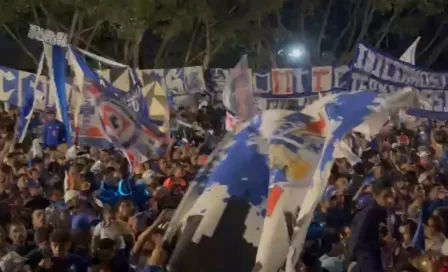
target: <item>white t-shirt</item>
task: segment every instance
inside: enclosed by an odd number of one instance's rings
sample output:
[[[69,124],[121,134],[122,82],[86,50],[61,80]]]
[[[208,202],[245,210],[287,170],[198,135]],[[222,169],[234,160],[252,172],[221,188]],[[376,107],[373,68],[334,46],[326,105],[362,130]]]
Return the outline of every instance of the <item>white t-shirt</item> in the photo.
[[[104,222],[99,222],[95,227],[93,231],[93,237],[98,236],[102,239],[111,239],[116,241],[118,250],[119,249],[124,249],[125,247],[125,243],[123,237],[119,232],[115,225],[107,226],[109,227],[104,227]]]

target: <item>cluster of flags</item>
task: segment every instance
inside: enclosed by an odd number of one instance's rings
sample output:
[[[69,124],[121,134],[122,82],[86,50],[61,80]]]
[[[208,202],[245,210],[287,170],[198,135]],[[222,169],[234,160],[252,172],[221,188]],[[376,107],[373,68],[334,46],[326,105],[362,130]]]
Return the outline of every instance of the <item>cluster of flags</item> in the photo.
[[[169,264],[170,271],[236,271],[293,271],[298,261],[316,207],[326,187],[332,165],[336,157],[353,153],[344,138],[349,133],[366,123],[373,137],[377,132],[375,127],[380,127],[386,122],[389,115],[403,108],[419,108],[420,98],[411,90],[385,95],[370,91],[363,91],[328,95],[308,107],[302,113],[282,110],[272,110],[259,113],[255,106],[248,70],[247,56],[244,56],[233,70],[223,96],[224,102],[230,116],[229,127],[238,127],[238,132],[225,138],[209,157],[207,162],[189,188],[174,216],[164,238],[169,241],[178,229],[182,229]],[[142,162],[157,154],[162,144],[166,142],[166,135],[148,117],[147,105],[142,97],[138,76],[130,69],[134,83],[129,94],[123,94],[87,65],[80,51],[75,48],[44,45],[53,94],[56,98],[57,117],[66,124],[70,124],[69,111],[65,94],[65,71],[68,64],[74,72],[77,85],[83,96],[75,112],[77,140],[91,146],[112,145],[122,150],[132,163]],[[34,107],[34,97],[27,97],[23,102],[19,133],[24,134]],[[43,56],[38,70],[42,72]],[[138,111],[131,106],[139,107]],[[353,163],[357,160],[354,154]]]
[[[129,72],[133,81],[130,92],[125,93],[115,88],[111,83],[106,81],[95,71],[87,65],[83,57],[83,53],[76,48],[57,46],[43,43],[44,48],[34,84],[38,85],[38,80],[46,63],[50,85],[49,95],[55,97],[55,110],[57,119],[63,122],[66,128],[68,138],[67,141],[70,146],[77,142],[87,145],[107,148],[113,146],[124,151],[133,163],[142,162],[156,156],[162,144],[166,142],[166,134],[148,118],[148,107],[146,98],[142,95],[140,79],[134,69],[129,68]],[[69,65],[75,76],[75,81],[83,97],[79,102],[76,109],[72,109],[76,127],[71,128],[71,119],[69,115],[70,110],[67,102],[65,86],[66,78],[66,69]],[[35,92],[23,98],[21,113],[16,126],[19,141],[23,141],[35,108],[36,100]]]
[[[182,234],[178,240],[170,265],[170,271],[265,271],[293,271],[301,252],[314,211],[325,189],[339,144],[351,130],[367,120],[372,116],[382,111],[393,112],[401,108],[419,107],[419,96],[410,90],[405,90],[396,94],[385,96],[372,91],[364,91],[333,95],[324,104],[317,103],[310,115],[282,110],[273,110],[262,112],[241,126],[236,134],[219,148],[193,184],[194,190],[187,192],[188,208],[180,207],[183,215],[176,217],[182,227]],[[172,236],[169,229],[167,239]]]

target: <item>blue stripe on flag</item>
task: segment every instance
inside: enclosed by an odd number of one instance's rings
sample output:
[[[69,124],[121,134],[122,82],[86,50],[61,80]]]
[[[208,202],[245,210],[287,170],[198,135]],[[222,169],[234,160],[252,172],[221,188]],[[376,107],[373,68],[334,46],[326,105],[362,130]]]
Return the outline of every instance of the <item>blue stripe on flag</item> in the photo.
[[[52,63],[53,67],[54,83],[55,83],[58,103],[55,105],[59,104],[61,116],[66,129],[67,142],[70,147],[73,143],[72,138],[69,114],[68,113],[69,108],[67,102],[65,83],[66,83],[65,77],[65,73],[67,64],[65,56],[67,51],[63,48],[58,46],[53,46],[52,51]]]

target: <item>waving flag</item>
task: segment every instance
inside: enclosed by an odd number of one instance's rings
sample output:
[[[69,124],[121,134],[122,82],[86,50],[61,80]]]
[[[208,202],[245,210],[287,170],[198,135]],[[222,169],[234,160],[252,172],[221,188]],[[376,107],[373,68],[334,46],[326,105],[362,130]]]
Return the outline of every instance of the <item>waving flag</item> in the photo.
[[[165,136],[148,118],[144,118],[139,114],[134,111],[119,97],[118,92],[112,85],[104,80],[90,68],[75,50],[70,47],[69,52],[70,65],[74,66],[75,75],[83,79],[82,91],[83,97],[83,101],[78,119],[79,131],[79,138],[86,144],[94,146],[102,146],[104,140],[108,140],[116,147],[125,150],[129,154],[135,157],[138,162],[142,162],[153,156],[160,146],[165,140]]]
[[[257,254],[256,265],[253,271],[278,271],[283,268],[286,254],[290,245],[295,218],[308,190],[316,166],[318,165],[325,139],[323,135],[326,124],[322,119],[313,119],[300,113],[293,113],[276,122],[277,128],[268,140],[269,148],[270,188],[267,204],[266,215]]]
[[[129,72],[131,76],[132,84],[131,88],[129,92],[125,94],[125,98],[128,105],[133,107],[134,111],[138,112],[142,117],[146,117],[147,118],[149,116],[147,99],[143,96],[142,89],[142,85],[141,81],[138,76],[135,69],[133,69],[129,68]]]
[[[49,71],[49,89],[49,95],[55,97],[56,115],[58,120],[62,121],[64,123],[67,133],[67,143],[72,146],[72,141],[71,124],[69,116],[69,107],[67,101],[65,84],[66,82],[65,73],[67,64],[66,57],[67,49],[59,46],[43,43],[44,49],[45,54],[47,62],[47,66]]]
[[[410,90],[405,90],[397,93],[384,95],[371,91],[364,91],[340,94],[335,96],[321,108],[321,114],[326,116],[329,129],[327,129],[327,137],[321,159],[313,178],[313,185],[306,195],[294,228],[294,232],[292,242],[287,256],[286,269],[287,272],[293,272],[302,250],[308,227],[310,224],[315,209],[327,185],[334,159],[335,148],[351,130],[361,124],[373,114],[380,112],[398,111],[399,108],[415,107],[419,107],[419,96]]]
[[[411,45],[403,54],[400,58],[401,61],[406,62],[410,64],[415,65],[415,59],[416,51],[419,41],[421,37],[418,37]]]
[[[244,121],[249,120],[257,114],[257,111],[253,94],[252,89],[251,79],[251,75],[249,70],[248,65],[247,55],[244,55],[235,67],[231,70],[231,74],[226,84],[223,94],[223,102],[228,111],[237,116],[240,120]]]
[[[36,95],[36,90],[39,80],[39,78],[42,73],[43,65],[45,57],[45,53],[42,53],[38,66],[38,68],[35,76],[35,80],[33,84],[33,91],[25,94],[23,91],[18,94],[26,97],[22,100],[22,104],[20,108],[20,115],[17,121],[16,127],[17,135],[16,135],[19,143],[22,143],[26,135],[35,107],[36,100],[38,99]]]
[[[294,171],[276,175],[273,184],[277,184],[281,187],[293,180],[298,183],[297,190],[306,189],[314,167],[318,160],[313,154],[319,149],[319,140],[315,140],[316,126],[306,115],[282,110],[270,110],[256,116],[250,122],[243,124],[240,131],[222,144],[215,152],[207,165],[198,175],[194,189],[190,190],[184,197],[189,203],[183,200],[181,206],[190,206],[191,208],[183,218],[183,232],[178,241],[169,264],[170,271],[217,271],[250,271],[254,268],[261,238],[264,232],[265,216],[272,216],[268,225],[266,242],[270,240],[276,226],[285,226],[284,218],[278,215],[284,210],[289,211],[297,208],[296,201],[288,198],[286,192],[280,202],[268,201],[270,166],[280,168],[282,163],[294,167],[298,167],[305,172]],[[289,243],[286,243],[279,248],[284,248],[286,254]]]

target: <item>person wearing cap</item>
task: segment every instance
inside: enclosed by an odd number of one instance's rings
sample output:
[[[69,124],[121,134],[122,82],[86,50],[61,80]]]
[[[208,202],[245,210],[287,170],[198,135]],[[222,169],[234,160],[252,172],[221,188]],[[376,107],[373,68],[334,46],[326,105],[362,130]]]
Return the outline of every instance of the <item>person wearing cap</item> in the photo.
[[[66,138],[67,136],[65,127],[63,123],[56,119],[55,110],[49,107],[46,111],[46,121],[43,130],[43,149],[47,149],[56,150],[59,145],[67,142]]]

